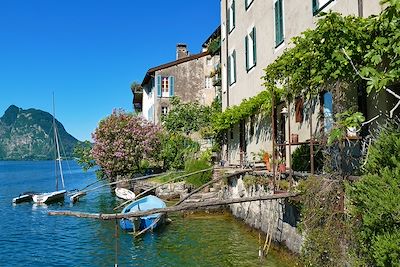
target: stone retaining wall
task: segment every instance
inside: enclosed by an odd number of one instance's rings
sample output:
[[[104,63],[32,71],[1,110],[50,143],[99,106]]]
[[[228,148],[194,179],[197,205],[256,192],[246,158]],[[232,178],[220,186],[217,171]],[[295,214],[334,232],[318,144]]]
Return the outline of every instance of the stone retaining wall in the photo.
[[[272,233],[274,241],[285,245],[290,250],[296,253],[300,253],[303,238],[296,227],[299,215],[297,210],[283,199],[278,200],[260,201],[234,204],[230,205],[230,210],[234,216],[241,219],[250,226],[256,229],[260,229],[266,234],[270,225],[272,228]],[[264,187],[263,185],[252,185],[247,187],[244,185],[242,176],[230,178],[228,184],[222,191],[223,199],[237,198],[242,197],[253,197],[263,195],[268,195],[272,194],[272,191],[268,189],[268,185]]]

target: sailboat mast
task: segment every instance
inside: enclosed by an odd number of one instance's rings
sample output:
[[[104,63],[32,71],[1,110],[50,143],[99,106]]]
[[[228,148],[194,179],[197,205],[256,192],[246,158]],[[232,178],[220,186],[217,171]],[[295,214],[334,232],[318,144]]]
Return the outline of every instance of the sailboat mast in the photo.
[[[62,168],[60,152],[59,145],[58,134],[56,125],[55,112],[55,108],[54,91],[53,93],[53,122],[54,136],[56,145],[57,155],[56,161],[58,161],[60,173],[62,185],[63,189],[65,189],[63,173]],[[56,190],[58,190],[57,188]]]

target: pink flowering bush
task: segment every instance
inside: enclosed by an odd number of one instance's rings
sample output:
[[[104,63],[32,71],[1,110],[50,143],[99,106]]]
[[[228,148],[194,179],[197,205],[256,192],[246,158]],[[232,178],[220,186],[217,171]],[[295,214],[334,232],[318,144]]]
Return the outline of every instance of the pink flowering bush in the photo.
[[[100,166],[102,171],[110,180],[115,181],[118,176],[128,176],[136,172],[140,171],[142,160],[152,161],[156,159],[160,149],[160,141],[161,129],[155,125],[136,115],[124,112],[123,110],[114,110],[112,114],[101,121],[92,136],[94,143],[92,150],[92,155],[98,166]]]

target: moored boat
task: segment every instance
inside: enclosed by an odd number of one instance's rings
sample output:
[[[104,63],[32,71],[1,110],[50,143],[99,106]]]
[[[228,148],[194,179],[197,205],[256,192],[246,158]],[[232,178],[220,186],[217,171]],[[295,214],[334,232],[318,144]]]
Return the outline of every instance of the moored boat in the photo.
[[[47,204],[56,202],[63,201],[65,196],[66,190],[60,190],[58,191],[50,192],[46,193],[34,194],[32,197],[32,199],[35,203],[40,204]]]
[[[151,227],[151,229],[155,229],[161,224],[162,224],[164,220],[165,214],[159,213],[158,214],[154,214],[146,216],[126,219],[124,218],[120,220],[120,226],[122,230],[129,231],[139,231]],[[166,206],[165,202],[159,198],[153,195],[149,195],[133,202],[127,205],[122,211],[122,213],[129,213],[154,209],[159,208],[165,208]]]
[[[13,198],[12,202],[15,204],[23,203],[24,202],[28,202],[32,201],[32,199],[33,193],[23,193],[21,194],[17,197]]]
[[[115,190],[115,192],[116,196],[122,199],[127,200],[131,200],[135,199],[135,193],[131,191],[130,190],[125,188],[117,187]]]

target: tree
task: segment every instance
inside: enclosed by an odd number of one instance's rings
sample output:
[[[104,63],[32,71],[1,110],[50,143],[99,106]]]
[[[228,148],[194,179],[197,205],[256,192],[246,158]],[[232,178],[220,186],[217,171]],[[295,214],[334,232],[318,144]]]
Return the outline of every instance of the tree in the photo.
[[[380,133],[378,139],[373,143],[369,149],[369,154],[365,169],[365,173],[360,180],[348,188],[348,191],[352,205],[351,214],[352,214],[355,239],[355,255],[359,265],[366,266],[400,266],[400,153],[400,124],[395,124],[383,128]]]
[[[211,124],[211,108],[206,106],[201,105],[196,102],[192,102],[184,103],[177,97],[173,97],[171,101],[172,108],[168,114],[162,118],[163,126],[168,131],[176,133],[182,133],[188,135],[194,132],[198,132],[201,128],[206,127]]]
[[[161,129],[143,118],[132,114],[127,113],[122,110],[114,110],[110,116],[101,121],[93,134],[94,145],[92,151],[92,155],[96,162],[101,168],[106,176],[112,181],[116,180],[117,176],[126,176],[141,171],[141,165],[144,160],[155,160],[160,148],[160,139]]]

